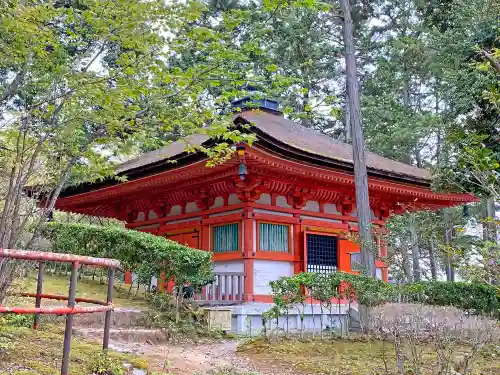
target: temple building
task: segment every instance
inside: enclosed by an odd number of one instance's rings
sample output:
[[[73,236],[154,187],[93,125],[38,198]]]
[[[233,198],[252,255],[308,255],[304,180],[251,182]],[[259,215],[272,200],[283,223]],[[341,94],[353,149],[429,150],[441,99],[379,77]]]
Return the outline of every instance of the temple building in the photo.
[[[327,272],[336,269],[351,273],[359,255],[359,245],[349,240],[358,229],[356,208],[352,150],[351,146],[289,120],[277,109],[277,102],[262,100],[259,108],[245,108],[234,116],[234,125],[255,135],[253,145],[238,144],[231,159],[215,167],[206,167],[207,156],[201,152],[188,153],[185,146],[213,146],[218,142],[203,135],[194,135],[126,162],[117,167],[118,175],[127,177],[127,183],[114,179],[68,188],[63,191],[55,206],[59,210],[118,219],[126,222],[128,228],[152,233],[213,253],[216,274],[227,277],[225,283],[219,279],[220,300],[249,303],[271,303],[269,281],[304,271]],[[415,210],[434,210],[473,201],[474,197],[467,194],[439,194],[430,190],[431,172],[366,152],[371,213],[380,257],[387,255],[384,243],[376,234],[384,232],[386,220],[392,215]],[[387,281],[389,272],[382,260],[376,259],[377,277]]]

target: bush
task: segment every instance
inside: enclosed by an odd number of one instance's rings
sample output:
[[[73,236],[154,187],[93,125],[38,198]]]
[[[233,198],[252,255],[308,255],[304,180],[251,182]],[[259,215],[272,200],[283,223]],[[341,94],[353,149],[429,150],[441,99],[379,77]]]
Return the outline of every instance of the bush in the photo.
[[[42,230],[43,234],[52,244],[53,251],[57,252],[96,257],[113,258],[119,260],[124,268],[128,270],[134,270],[143,284],[148,283],[152,276],[157,276],[164,272],[166,279],[175,280],[177,285],[189,284],[195,287],[204,285],[212,281],[213,277],[211,256],[209,252],[193,249],[162,237],[114,226],[99,226],[83,224],[56,223],[48,223]]]
[[[91,364],[90,369],[92,375],[126,375],[126,368],[120,360],[112,358],[108,356],[107,351],[101,351],[95,358]]]
[[[372,334],[384,343],[391,343],[394,354],[394,361],[388,361],[387,355],[390,350],[384,350],[383,354],[386,367],[386,374],[395,374],[403,375],[407,373],[406,367],[410,366],[412,374],[422,374],[424,363],[430,359],[424,359],[422,353],[425,345],[430,345],[436,354],[433,373],[440,375],[447,375],[456,371],[462,374],[471,374],[479,355],[488,344],[497,343],[500,338],[500,329],[496,321],[483,317],[466,315],[457,308],[446,306],[430,306],[415,304],[389,304],[374,309],[369,326]],[[395,371],[389,368],[392,362],[396,363]]]
[[[500,318],[500,293],[498,288],[487,284],[458,282],[447,282],[429,281],[393,287],[400,291],[403,301],[421,303],[429,305],[442,306],[452,306],[476,315],[485,315]]]
[[[184,305],[178,308],[176,299],[172,295],[163,293],[153,295],[149,302],[150,306],[148,313],[148,321],[150,326],[164,330],[168,338],[174,338],[179,335],[192,337],[221,336],[223,332],[215,331],[209,331],[207,322],[204,317],[204,310],[189,301],[184,303]]]

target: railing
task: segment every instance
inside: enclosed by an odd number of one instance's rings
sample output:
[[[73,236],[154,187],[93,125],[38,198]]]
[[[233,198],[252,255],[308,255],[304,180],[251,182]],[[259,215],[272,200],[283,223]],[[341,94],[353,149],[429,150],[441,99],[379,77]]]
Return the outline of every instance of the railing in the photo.
[[[244,285],[245,273],[239,272],[224,272],[220,273],[216,273],[215,281],[203,287],[201,292],[195,294],[194,299],[201,305],[234,305],[243,303],[244,299]]]

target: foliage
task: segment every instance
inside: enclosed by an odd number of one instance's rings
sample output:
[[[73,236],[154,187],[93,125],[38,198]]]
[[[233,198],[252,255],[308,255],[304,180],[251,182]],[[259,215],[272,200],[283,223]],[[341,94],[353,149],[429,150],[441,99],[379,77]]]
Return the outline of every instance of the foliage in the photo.
[[[433,374],[446,375],[453,370],[463,374],[473,374],[473,367],[486,345],[497,343],[500,338],[500,330],[496,321],[490,320],[483,317],[466,316],[464,312],[454,308],[417,305],[394,304],[383,307],[374,313],[370,322],[371,333],[379,339],[384,347],[382,354],[386,374],[394,374],[405,375],[410,367],[412,373],[421,374],[425,372],[426,367],[430,367]],[[436,354],[434,363],[427,363],[423,358],[423,352],[426,344],[434,349]],[[393,348],[394,360],[388,361],[388,354],[391,350],[385,346],[389,343]],[[395,363],[394,370],[390,363]],[[457,356],[458,351],[461,355]]]
[[[256,361],[278,363],[285,368],[291,368],[298,372],[306,374],[330,375],[349,374],[386,374],[386,367],[391,370],[395,367],[395,360],[390,342],[384,342],[375,338],[363,340],[360,336],[353,334],[350,338],[325,340],[318,340],[314,339],[302,340],[289,339],[271,343],[262,339],[240,345],[239,350],[245,355]],[[493,375],[498,374],[498,354],[495,354],[495,345],[486,348],[478,355],[474,374]],[[434,369],[436,361],[436,350],[428,343],[423,343],[421,347],[423,366],[422,375],[435,375]],[[453,359],[459,362],[460,354],[468,352],[469,346],[457,346],[455,352],[457,356]],[[416,374],[407,366],[406,374]],[[410,351],[404,351],[406,358],[411,358]],[[388,363],[384,365],[384,355]]]
[[[64,327],[58,326],[45,326],[37,330],[30,328],[5,326],[0,329],[0,342],[4,336],[8,339],[10,347],[6,352],[0,351],[1,374],[13,374],[21,368],[25,374],[55,374],[60,373],[62,346],[64,331]],[[71,343],[70,364],[70,375],[87,375],[91,373],[91,365],[102,352],[102,343],[83,342],[74,337]],[[148,365],[144,358],[132,354],[120,353],[109,351],[108,357],[118,360],[122,363],[128,362],[136,368],[147,369]]]
[[[444,282],[432,281],[403,285],[399,287],[403,298],[408,302],[414,302],[437,306],[452,306],[461,310],[480,315],[494,316],[500,319],[500,293],[497,287],[486,284],[476,283],[454,282]],[[393,288],[398,288],[398,285]]]
[[[280,317],[284,317],[287,325],[283,328],[286,336],[289,330],[288,321],[290,312],[297,309],[301,321],[300,332],[302,337],[304,333],[304,315],[308,298],[313,298],[319,301],[321,309],[326,308],[330,316],[330,327],[335,326],[333,311],[335,301],[339,302],[342,299],[347,299],[351,302],[355,300],[369,309],[391,299],[391,290],[388,284],[370,277],[342,272],[334,272],[327,274],[301,273],[288,277],[281,277],[277,280],[270,283],[274,306],[263,314],[263,322],[264,336],[268,335],[267,324],[275,321],[276,330],[280,330]],[[323,327],[323,312],[320,317]],[[341,332],[345,331],[341,325]]]
[[[33,323],[33,317],[32,315],[22,314],[3,314],[0,318],[0,327],[2,326],[21,327],[31,327]]]
[[[91,372],[94,375],[126,375],[126,369],[121,361],[115,358],[109,357],[107,351],[102,351],[95,357],[90,366]]]
[[[197,287],[204,285],[212,280],[212,265],[210,253],[190,248],[173,241],[146,233],[126,229],[118,227],[107,227],[90,225],[58,223],[54,222],[46,225],[42,232],[52,244],[53,251],[96,257],[102,257],[118,259],[126,270],[135,270],[138,274],[139,279],[149,281],[152,277],[164,272],[166,279],[174,279],[176,284],[181,286],[188,284]]]
[[[223,332],[215,331],[209,331],[207,323],[204,316],[204,310],[198,307],[191,301],[182,301],[183,305],[179,310],[176,305],[176,298],[170,294],[162,293],[155,293],[150,300],[148,314],[148,324],[154,327],[162,329],[169,339],[174,339],[180,336],[193,338],[200,337],[220,337]]]
[[[207,17],[205,2],[194,0],[180,2],[121,0],[110,2],[83,0],[75,2],[59,1],[52,2],[12,1],[0,3],[0,35],[3,58],[0,64],[0,114],[2,121],[0,137],[0,190],[3,194],[0,222],[0,242],[3,247],[32,247],[39,234],[39,228],[50,214],[61,191],[69,185],[114,178],[124,182],[127,176],[117,175],[114,167],[117,161],[135,154],[141,150],[158,147],[177,138],[197,132],[206,133],[221,140],[216,148],[202,148],[210,157],[209,166],[232,156],[231,143],[242,141],[252,142],[253,137],[232,127],[231,115],[227,110],[231,101],[248,93],[241,87],[249,81],[265,81],[274,87],[290,87],[294,79],[271,71],[264,77],[252,72],[252,58],[266,53],[259,43],[268,36],[268,23],[276,17],[272,12],[276,7],[297,6],[287,2],[273,1],[258,5],[263,19],[257,23],[246,11],[230,11]],[[217,25],[216,30],[204,27],[204,23]],[[28,237],[25,232],[30,223],[34,224]],[[28,196],[22,192],[26,185],[30,185]],[[36,199],[44,202],[43,208],[35,204]]]
[[[481,283],[431,282],[424,282],[405,284],[390,284],[366,276],[342,272],[333,272],[328,274],[302,273],[289,277],[283,277],[270,283],[274,306],[263,315],[263,325],[265,338],[274,331],[267,331],[267,324],[275,320],[279,338],[279,330],[284,330],[287,337],[288,331],[288,317],[290,312],[297,310],[301,319],[300,333],[302,338],[304,332],[303,319],[304,321],[305,302],[308,298],[312,298],[320,302],[321,312],[321,327],[323,327],[323,306],[330,314],[330,325],[334,326],[333,311],[336,302],[346,298],[350,303],[354,301],[367,307],[369,311],[379,306],[395,301],[416,302],[427,305],[438,306],[451,306],[471,314],[500,318],[500,295],[497,287]],[[287,326],[279,328],[280,317],[285,317]],[[364,329],[369,322],[362,320],[361,324]],[[340,326],[342,336],[345,328]],[[345,327],[347,332],[350,327]]]

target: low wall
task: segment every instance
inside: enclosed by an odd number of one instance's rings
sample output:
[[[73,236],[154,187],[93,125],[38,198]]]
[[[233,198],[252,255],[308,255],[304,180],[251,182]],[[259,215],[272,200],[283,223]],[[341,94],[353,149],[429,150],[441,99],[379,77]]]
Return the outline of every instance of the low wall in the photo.
[[[241,305],[214,307],[216,309],[232,309],[232,333],[256,336],[263,332],[262,314],[270,309],[273,305],[269,303],[246,303]],[[304,310],[303,315],[303,325],[304,331],[311,332],[319,332],[330,329],[337,330],[344,329],[347,325],[347,306],[341,305],[339,310],[338,306],[332,306],[331,316],[329,310],[324,307],[322,312],[320,305],[307,305]],[[301,319],[302,309],[294,309],[288,312],[288,318],[283,316],[278,319],[278,322],[274,319],[266,324],[266,328],[268,332],[278,329],[286,331],[288,326],[288,332],[298,332],[301,328]]]

